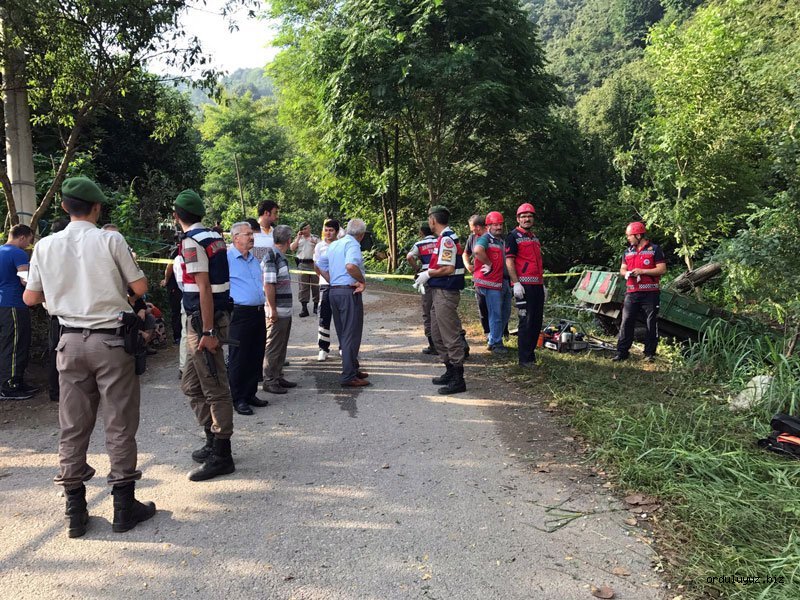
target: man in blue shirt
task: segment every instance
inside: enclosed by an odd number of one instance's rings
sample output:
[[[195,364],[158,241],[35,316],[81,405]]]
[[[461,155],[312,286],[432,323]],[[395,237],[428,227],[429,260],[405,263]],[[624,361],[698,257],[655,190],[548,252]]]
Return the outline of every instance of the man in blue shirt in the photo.
[[[324,279],[330,283],[329,296],[333,319],[342,352],[342,373],[339,380],[343,387],[361,387],[369,385],[367,372],[361,371],[358,359],[363,329],[363,307],[362,294],[365,288],[364,269],[360,243],[366,232],[366,225],[361,219],[353,219],[348,222],[345,236],[330,245],[326,255],[320,257],[318,267]]]
[[[250,224],[246,222],[238,222],[231,226],[232,246],[227,250],[230,278],[230,294],[234,304],[230,328],[230,338],[239,342],[239,347],[229,346],[228,375],[234,407],[238,414],[253,415],[252,406],[263,407],[268,405],[268,401],[258,398],[256,394],[266,342],[265,299],[262,283],[262,273],[260,264],[251,251],[254,244],[254,236]]]
[[[33,231],[26,225],[16,225],[11,230],[7,243],[0,247],[0,381],[3,385],[0,389],[0,399],[9,400],[24,400],[32,397],[37,390],[26,385],[22,380],[28,361],[31,337],[31,321],[29,309],[21,297],[27,280],[29,257],[23,249],[29,246],[33,240]]]

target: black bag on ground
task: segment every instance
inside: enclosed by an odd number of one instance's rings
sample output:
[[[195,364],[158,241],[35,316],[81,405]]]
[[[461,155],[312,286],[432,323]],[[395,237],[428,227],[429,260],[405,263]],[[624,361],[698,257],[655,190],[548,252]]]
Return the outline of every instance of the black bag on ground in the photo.
[[[758,447],[795,459],[800,459],[800,419],[786,414],[779,413],[774,416],[771,421],[772,433],[766,438],[757,441]]]
[[[771,421],[771,428],[776,432],[789,434],[795,436],[800,436],[800,419],[791,415],[779,413],[779,414],[774,415]]]

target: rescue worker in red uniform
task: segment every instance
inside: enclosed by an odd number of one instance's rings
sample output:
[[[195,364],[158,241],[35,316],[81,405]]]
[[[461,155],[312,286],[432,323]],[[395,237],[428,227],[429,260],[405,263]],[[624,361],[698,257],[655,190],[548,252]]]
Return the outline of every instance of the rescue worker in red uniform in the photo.
[[[461,254],[462,250],[457,235],[449,226],[450,212],[445,206],[432,206],[429,212],[428,224],[437,238],[433,256],[427,270],[420,273],[417,277],[414,287],[422,293],[432,293],[431,326],[432,336],[437,352],[445,364],[446,372],[442,375],[432,379],[432,383],[444,386],[438,389],[439,394],[447,395],[466,391],[464,372],[465,349],[458,309],[461,292],[465,287],[464,266]]]
[[[516,211],[517,227],[508,234],[505,244],[506,252],[506,264],[510,277],[519,312],[518,343],[518,358],[520,366],[531,367],[535,365],[535,350],[542,325],[545,296],[545,289],[543,277],[543,268],[540,241],[533,232],[535,209],[531,203],[522,203]]]
[[[644,224],[640,222],[631,222],[626,229],[626,236],[629,245],[623,256],[620,273],[626,280],[626,294],[623,307],[622,320],[616,354],[611,360],[616,361],[623,361],[627,359],[633,342],[635,324],[640,312],[644,316],[647,329],[644,352],[646,361],[654,362],[658,340],[657,322],[660,298],[660,278],[666,271],[666,262],[663,252],[659,246],[650,242],[645,236],[647,232]]]
[[[505,275],[506,268],[505,259],[505,247],[502,234],[504,220],[502,214],[496,211],[491,211],[486,216],[485,221],[488,231],[476,241],[474,248],[474,259],[473,280],[477,293],[485,297],[488,311],[489,322],[488,347],[491,352],[499,354],[508,353],[503,343],[503,333],[509,320],[511,309],[511,291]]]
[[[426,221],[419,224],[419,232],[420,238],[414,245],[411,250],[407,255],[407,260],[410,266],[414,269],[415,275],[428,269],[436,243],[436,239]],[[431,317],[432,293],[426,289],[426,292],[422,294],[422,308],[424,331],[426,337],[428,341],[428,347],[422,350],[422,354],[433,355],[437,354],[433,341],[431,333]]]

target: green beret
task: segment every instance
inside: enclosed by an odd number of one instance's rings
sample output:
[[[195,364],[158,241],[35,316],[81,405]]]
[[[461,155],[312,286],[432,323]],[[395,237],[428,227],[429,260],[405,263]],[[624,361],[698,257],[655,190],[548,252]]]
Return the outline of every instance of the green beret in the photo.
[[[442,205],[436,205],[431,207],[428,213],[430,215],[434,213],[445,213],[449,215],[450,213],[449,209],[446,206]]]
[[[62,196],[84,201],[91,203],[107,204],[109,201],[97,185],[87,177],[80,176],[64,179],[61,190]]]
[[[204,216],[206,211],[203,201],[195,191],[190,189],[187,189],[180,192],[177,196],[174,202],[174,206],[179,207],[191,214],[200,217]]]

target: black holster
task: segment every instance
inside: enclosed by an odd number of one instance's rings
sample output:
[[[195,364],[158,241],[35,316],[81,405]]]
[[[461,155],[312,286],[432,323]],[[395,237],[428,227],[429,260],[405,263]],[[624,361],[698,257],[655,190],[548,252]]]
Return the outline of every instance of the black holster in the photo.
[[[135,371],[136,375],[142,375],[146,370],[146,347],[140,334],[142,323],[138,316],[132,312],[119,312],[118,319],[123,329],[123,336],[125,352],[133,356],[135,360]]]

